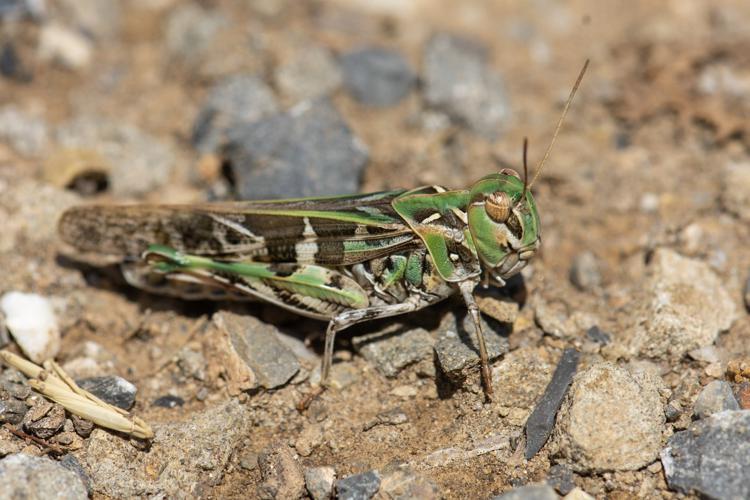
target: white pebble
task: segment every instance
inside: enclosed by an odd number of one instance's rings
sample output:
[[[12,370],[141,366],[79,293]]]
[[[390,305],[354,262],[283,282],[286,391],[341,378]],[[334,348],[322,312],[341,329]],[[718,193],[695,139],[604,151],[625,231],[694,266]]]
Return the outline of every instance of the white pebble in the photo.
[[[0,300],[0,310],[5,315],[7,328],[21,349],[29,359],[36,363],[40,363],[56,356],[60,348],[60,333],[52,306],[49,300],[39,295],[16,292],[7,292]]]

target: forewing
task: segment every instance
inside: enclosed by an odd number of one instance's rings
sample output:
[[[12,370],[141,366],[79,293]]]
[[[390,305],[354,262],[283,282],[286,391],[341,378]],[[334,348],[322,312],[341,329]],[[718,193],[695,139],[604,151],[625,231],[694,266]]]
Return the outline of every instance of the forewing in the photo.
[[[185,205],[84,206],[71,208],[62,215],[59,227],[62,238],[73,250],[73,257],[95,263],[116,262],[137,258],[152,244],[164,245],[188,254],[235,260],[250,260],[272,262],[316,263],[328,265],[343,265],[359,262],[418,244],[412,232],[391,206],[391,201],[404,191],[388,191],[361,195],[274,201],[217,203]]]

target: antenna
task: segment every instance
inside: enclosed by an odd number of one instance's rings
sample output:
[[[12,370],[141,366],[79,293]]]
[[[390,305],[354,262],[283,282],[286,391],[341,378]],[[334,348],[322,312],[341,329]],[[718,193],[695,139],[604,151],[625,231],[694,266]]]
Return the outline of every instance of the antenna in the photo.
[[[524,178],[524,182],[521,200],[525,200],[528,186],[528,167],[527,160],[528,142],[528,138],[524,136],[523,145],[523,154],[522,152],[523,160]]]
[[[561,128],[572,101],[580,84],[589,64],[589,59],[587,59],[584,64],[566,102],[559,120],[556,127],[549,145],[542,159],[537,167],[533,178],[530,183],[528,183],[527,189],[530,189],[536,180],[549,156],[556,139]]]

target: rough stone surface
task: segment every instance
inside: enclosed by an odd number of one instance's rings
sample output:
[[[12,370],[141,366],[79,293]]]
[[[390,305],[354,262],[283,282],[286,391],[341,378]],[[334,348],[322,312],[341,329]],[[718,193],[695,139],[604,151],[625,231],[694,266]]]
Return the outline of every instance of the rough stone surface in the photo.
[[[486,49],[474,41],[443,33],[435,36],[429,41],[424,51],[423,70],[425,85],[425,97],[428,104],[444,111],[456,120],[465,123],[473,130],[489,138],[496,138],[510,117],[509,103],[500,75],[488,67]]]
[[[554,454],[567,460],[574,470],[585,472],[617,470],[636,470],[650,463],[658,456],[665,419],[660,395],[661,381],[647,372],[633,374],[611,363],[600,363],[592,366],[577,376],[559,413],[551,447]]]
[[[514,489],[501,495],[497,495],[491,499],[495,500],[557,500],[558,497],[553,488],[545,484],[539,484],[537,485],[529,485]]]
[[[65,422],[65,410],[61,405],[44,400],[40,400],[37,404],[30,409],[24,416],[23,421],[23,427],[30,433],[42,439],[47,439],[58,433],[62,428]]]
[[[672,250],[662,248],[655,251],[649,270],[650,274],[641,288],[642,292],[631,305],[631,314],[635,323],[626,331],[625,341],[631,353],[655,358],[680,357],[691,350],[712,344],[720,332],[729,329],[737,313],[734,302],[717,275],[702,261],[681,256]]]
[[[397,324],[387,327],[382,331],[354,337],[352,341],[355,349],[370,362],[384,375],[388,377],[394,377],[404,368],[432,356],[435,341],[429,332],[422,328],[406,328],[402,325]]]
[[[192,141],[195,148],[202,153],[215,153],[226,141],[228,131],[234,127],[256,121],[263,117],[278,112],[277,102],[272,90],[262,79],[254,75],[241,74],[228,77],[213,86],[196,118],[193,128]]]
[[[12,454],[0,460],[0,500],[32,499],[83,500],[89,498],[85,484],[77,474],[59,463],[44,457],[38,457],[22,454]]]
[[[561,495],[566,495],[572,491],[575,487],[574,475],[572,470],[564,464],[554,464],[549,470],[546,481],[550,485]]]
[[[325,466],[320,467],[314,467],[306,469],[304,473],[305,482],[307,490],[313,500],[326,500],[331,498],[336,474],[333,467]]]
[[[442,498],[440,489],[436,483],[431,479],[425,476],[419,475],[410,468],[405,466],[397,466],[383,471],[378,495],[388,499],[399,500],[417,499],[424,500],[437,500]]]
[[[271,389],[286,384],[300,369],[300,363],[291,351],[276,335],[276,328],[260,321],[252,316],[236,314],[228,311],[223,311],[214,315],[213,324],[219,331],[219,335],[214,337],[216,344],[214,348],[215,355],[221,358],[217,364],[222,368],[230,386],[230,391],[235,393],[260,387]]]
[[[496,363],[492,370],[492,376],[493,386],[504,389],[496,392],[495,399],[496,403],[502,406],[516,408],[531,409],[544,391],[551,379],[554,367],[547,354],[543,349],[535,347],[523,347],[512,351],[505,355],[502,360]]]
[[[220,29],[226,26],[228,20],[221,13],[192,4],[182,4],[172,10],[166,20],[164,33],[166,49],[169,57],[177,62],[191,66],[200,62],[200,58],[205,54]]]
[[[716,381],[711,382],[704,387],[696,399],[693,411],[694,416],[699,419],[705,418],[713,414],[726,410],[740,410],[739,405],[733,393],[731,385],[724,381]]]
[[[545,444],[554,425],[557,413],[577,370],[580,355],[576,350],[568,348],[564,350],[549,384],[527,421],[525,427],[527,439],[525,456],[527,460],[531,459]]]
[[[460,322],[455,315],[449,314],[444,317],[438,329],[438,340],[434,347],[438,363],[443,372],[450,378],[454,380],[461,380],[480,363],[479,350],[472,320],[469,314],[462,316]],[[508,343],[507,338],[500,336],[497,331],[499,324],[495,322],[491,323],[481,318],[483,332],[487,346],[488,356],[490,360],[497,358],[508,351]]]
[[[362,104],[373,106],[384,107],[395,105],[408,94],[416,81],[416,76],[405,58],[397,52],[377,47],[367,47],[344,54],[340,61],[344,80],[344,84],[349,94]]]
[[[169,180],[175,160],[174,154],[170,147],[132,125],[107,119],[100,116],[83,115],[59,127],[55,137],[61,147],[72,149],[89,149],[95,151],[111,164],[111,173],[110,184],[113,194],[120,197],[139,196],[163,185]]]
[[[5,324],[23,352],[29,359],[38,364],[55,357],[60,350],[61,338],[56,316],[50,301],[45,297],[35,294],[16,292],[9,292],[0,297],[0,311],[5,317]]]
[[[378,491],[381,483],[381,478],[379,472],[372,470],[364,473],[352,475],[336,481],[336,486],[337,498],[341,500],[368,500],[374,496]]]
[[[21,422],[28,411],[28,407],[24,402],[13,399],[6,400],[0,400],[0,424],[4,423],[17,424]]]
[[[337,194],[357,192],[359,188],[360,178],[368,159],[366,148],[354,135],[336,109],[327,99],[316,101],[306,101],[294,107],[290,112],[273,115],[253,123],[232,128],[228,133],[229,139],[226,150],[226,156],[235,178],[238,194],[245,199],[282,198]]]
[[[210,408],[202,412],[192,413],[188,420],[168,424],[154,425],[155,437],[148,453],[141,452],[120,436],[96,428],[86,443],[86,451],[78,457],[92,481],[92,489],[97,493],[115,498],[153,496],[176,497],[200,497],[221,479],[227,462],[236,446],[247,437],[251,424],[244,407],[235,399]]]
[[[321,47],[312,46],[303,48],[288,61],[281,64],[277,69],[275,77],[277,85],[283,95],[295,103],[328,95],[334,92],[342,83],[341,72],[333,57],[329,51]]]
[[[263,482],[258,488],[258,497],[267,499],[284,498],[300,498],[305,492],[305,480],[302,470],[290,448],[285,443],[278,443],[270,446],[259,455],[258,461]]]
[[[667,447],[661,452],[661,459],[670,488],[687,493],[697,493],[712,498],[750,498],[750,411],[724,411],[694,423],[685,431],[676,433],[669,439]]]
[[[125,410],[129,410],[134,405],[137,389],[133,384],[121,377],[117,376],[104,376],[102,377],[92,377],[84,379],[80,379],[76,381],[77,385],[93,394],[102,400]]]

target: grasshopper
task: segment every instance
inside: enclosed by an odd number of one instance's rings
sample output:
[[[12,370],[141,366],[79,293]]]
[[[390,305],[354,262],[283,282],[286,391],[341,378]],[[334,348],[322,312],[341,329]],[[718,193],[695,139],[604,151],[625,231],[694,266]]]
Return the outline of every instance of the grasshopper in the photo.
[[[64,212],[58,225],[61,238],[72,249],[74,258],[99,265],[118,263],[130,285],[150,291],[191,299],[259,298],[307,317],[328,321],[321,371],[321,387],[325,386],[329,377],[336,333],[355,324],[416,311],[460,293],[468,308],[478,341],[482,380],[487,400],[493,396],[487,351],[473,290],[482,282],[502,286],[532,258],[540,245],[540,222],[537,207],[530,190],[550,152],[588,64],[587,60],[568,98],[551,141],[530,183],[526,163],[526,141],[524,145],[524,178],[510,168],[477,180],[469,189],[450,190],[438,185],[354,195],[267,201],[246,201],[182,205],[78,206]]]

